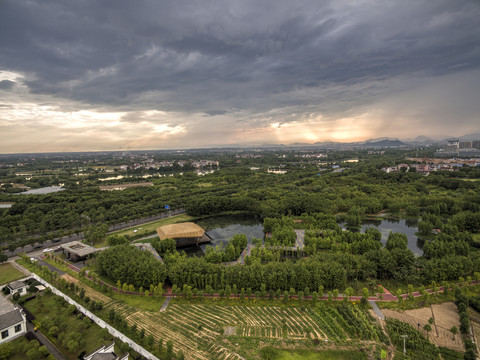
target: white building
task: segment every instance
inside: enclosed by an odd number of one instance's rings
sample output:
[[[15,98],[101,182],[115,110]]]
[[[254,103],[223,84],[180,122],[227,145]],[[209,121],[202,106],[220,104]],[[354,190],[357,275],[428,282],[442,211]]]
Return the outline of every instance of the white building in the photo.
[[[16,293],[19,293],[20,296],[26,295],[28,286],[25,282],[21,281],[15,281],[7,285],[7,287],[12,295]]]
[[[116,355],[114,352],[114,343],[113,343],[108,346],[103,346],[96,350],[92,353],[84,356],[83,360],[128,360],[128,358],[129,354],[127,353],[121,356]]]
[[[0,294],[0,344],[4,343],[20,336],[23,336],[26,332],[26,317],[24,313],[20,309],[15,306],[2,294]]]

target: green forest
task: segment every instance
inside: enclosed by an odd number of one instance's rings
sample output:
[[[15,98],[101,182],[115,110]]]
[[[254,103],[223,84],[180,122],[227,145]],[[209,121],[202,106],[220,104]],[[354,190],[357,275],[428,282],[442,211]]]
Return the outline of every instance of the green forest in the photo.
[[[100,191],[98,187],[101,171],[76,184],[67,185],[65,191],[42,195],[14,195],[7,192],[0,193],[0,202],[14,202],[11,208],[0,208],[0,240],[6,250],[48,239],[60,234],[84,232],[93,244],[105,236],[106,226],[128,220],[165,212],[166,203],[173,209],[184,209],[190,215],[198,217],[237,213],[256,215],[263,219],[264,231],[270,235],[265,238],[265,247],[256,246],[242,265],[224,266],[225,262],[235,261],[246,246],[246,239],[235,236],[225,248],[207,247],[205,257],[190,257],[170,245],[154,240],[153,245],[165,260],[160,264],[150,261],[147,254],[126,257],[127,250],[141,254],[139,250],[124,247],[103,252],[98,258],[96,271],[114,281],[128,282],[138,288],[165,281],[180,289],[185,286],[206,292],[235,287],[239,291],[299,291],[310,293],[324,289],[344,289],[349,286],[358,287],[375,279],[388,280],[395,284],[429,284],[433,282],[452,281],[480,272],[477,235],[480,228],[480,182],[474,180],[480,176],[480,171],[475,167],[460,167],[454,171],[437,171],[425,176],[412,170],[387,173],[381,170],[383,166],[405,161],[406,152],[392,151],[386,154],[369,157],[364,153],[333,152],[329,163],[321,165],[299,157],[293,152],[275,155],[269,152],[263,157],[237,161],[234,153],[209,155],[218,160],[221,168],[202,177],[187,171],[164,177],[151,177],[153,186],[132,188],[121,191]],[[391,233],[385,247],[381,244],[379,231],[370,228],[364,233],[357,231],[362,221],[380,212],[398,218],[418,219],[418,235],[425,239],[423,256],[417,257],[408,249],[406,235]],[[305,229],[305,246],[300,250],[290,250],[295,241],[295,229]],[[364,158],[356,163],[341,163],[348,155]],[[272,166],[285,169],[286,173],[278,174],[266,172]],[[120,276],[120,264],[128,264],[125,279]],[[118,239],[110,245],[128,243],[128,239]],[[339,225],[342,221],[349,231],[344,231]],[[141,267],[131,263],[136,258]],[[262,238],[253,243],[261,246]],[[335,171],[339,165],[343,171]]]

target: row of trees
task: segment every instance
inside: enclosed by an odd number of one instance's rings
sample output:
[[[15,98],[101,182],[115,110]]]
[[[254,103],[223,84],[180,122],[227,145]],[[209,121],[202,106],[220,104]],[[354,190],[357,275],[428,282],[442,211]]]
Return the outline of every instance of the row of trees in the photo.
[[[257,291],[264,285],[270,290],[276,291],[313,289],[321,286],[327,289],[344,289],[347,283],[372,279],[387,280],[394,279],[402,283],[426,283],[456,280],[480,271],[480,252],[470,252],[466,242],[462,239],[452,242],[445,240],[426,243],[426,257],[416,258],[407,245],[408,241],[404,234],[389,233],[385,248],[380,241],[380,235],[377,230],[367,229],[366,233],[331,230],[307,229],[305,237],[305,248],[296,250],[268,245],[253,248],[244,265],[238,264],[227,266],[222,263],[237,259],[239,254],[247,245],[246,235],[236,235],[230,242],[225,249],[209,247],[204,258],[190,257],[175,251],[174,240],[153,241],[157,251],[162,254],[165,264],[158,262],[150,254],[126,245],[115,246],[99,254],[97,261],[99,273],[122,283],[132,284],[136,288],[147,288],[151,284],[161,283],[165,280],[180,288],[186,285],[201,290],[211,289],[216,290],[223,289],[227,286]],[[286,224],[273,229],[284,229],[288,235],[292,231]],[[280,221],[286,223],[288,218]]]
[[[151,284],[155,285],[164,283],[166,279],[166,269],[164,264],[158,261],[149,253],[129,245],[120,245],[109,248],[103,251],[98,254],[96,263],[99,274],[108,278],[114,281],[119,281],[123,283],[131,284],[137,288],[143,287],[148,289]]]

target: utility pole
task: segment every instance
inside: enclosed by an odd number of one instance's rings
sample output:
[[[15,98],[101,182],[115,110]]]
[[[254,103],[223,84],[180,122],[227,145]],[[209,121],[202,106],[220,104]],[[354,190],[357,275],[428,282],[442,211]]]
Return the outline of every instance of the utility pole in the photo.
[[[404,355],[406,355],[406,351],[405,342],[407,337],[408,339],[408,335],[401,335],[401,336],[403,339],[403,351]]]

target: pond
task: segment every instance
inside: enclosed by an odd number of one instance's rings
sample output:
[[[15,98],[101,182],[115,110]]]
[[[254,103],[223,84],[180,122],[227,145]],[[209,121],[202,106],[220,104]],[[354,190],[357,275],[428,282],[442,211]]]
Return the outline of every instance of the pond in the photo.
[[[45,187],[36,189],[32,189],[24,192],[19,193],[16,195],[20,195],[39,194],[46,194],[53,193],[65,190],[66,189],[60,186],[51,186],[49,187]]]
[[[365,229],[369,227],[375,227],[381,232],[382,236],[381,242],[385,245],[390,231],[400,233],[407,235],[408,241],[408,248],[415,254],[419,256],[423,255],[423,250],[424,240],[418,238],[415,234],[418,230],[417,229],[417,224],[418,220],[414,219],[400,219],[396,220],[392,219],[383,219],[379,220],[369,220],[362,223],[360,231],[365,233]],[[341,223],[340,226],[345,229],[345,223]]]
[[[236,234],[244,234],[247,236],[249,244],[253,238],[258,238],[263,239],[264,235],[263,230],[263,223],[260,217],[243,215],[233,215],[231,216],[224,216],[212,217],[195,221],[195,223],[204,228],[212,240],[211,243],[203,244],[198,248],[194,246],[182,248],[189,255],[203,256],[205,250],[208,245],[216,246],[217,245],[221,245],[225,246],[232,237]]]
[[[263,223],[260,217],[241,215],[231,215],[229,216],[222,216],[212,217],[196,221],[194,222],[205,229],[207,234],[212,238],[211,243],[199,245],[199,247],[193,246],[181,248],[190,256],[203,256],[206,248],[209,245],[215,246],[220,245],[226,246],[229,240],[236,234],[246,234],[249,244],[253,238],[263,238],[264,234],[263,229]],[[408,241],[408,248],[415,254],[419,256],[423,254],[423,247],[424,241],[416,237],[417,227],[416,227],[418,220],[404,219],[383,219],[379,220],[369,220],[364,222],[359,231],[364,232],[367,227],[375,227],[381,232],[382,236],[381,242],[385,245],[390,231],[401,233],[407,235]],[[338,224],[344,229],[345,223]]]

